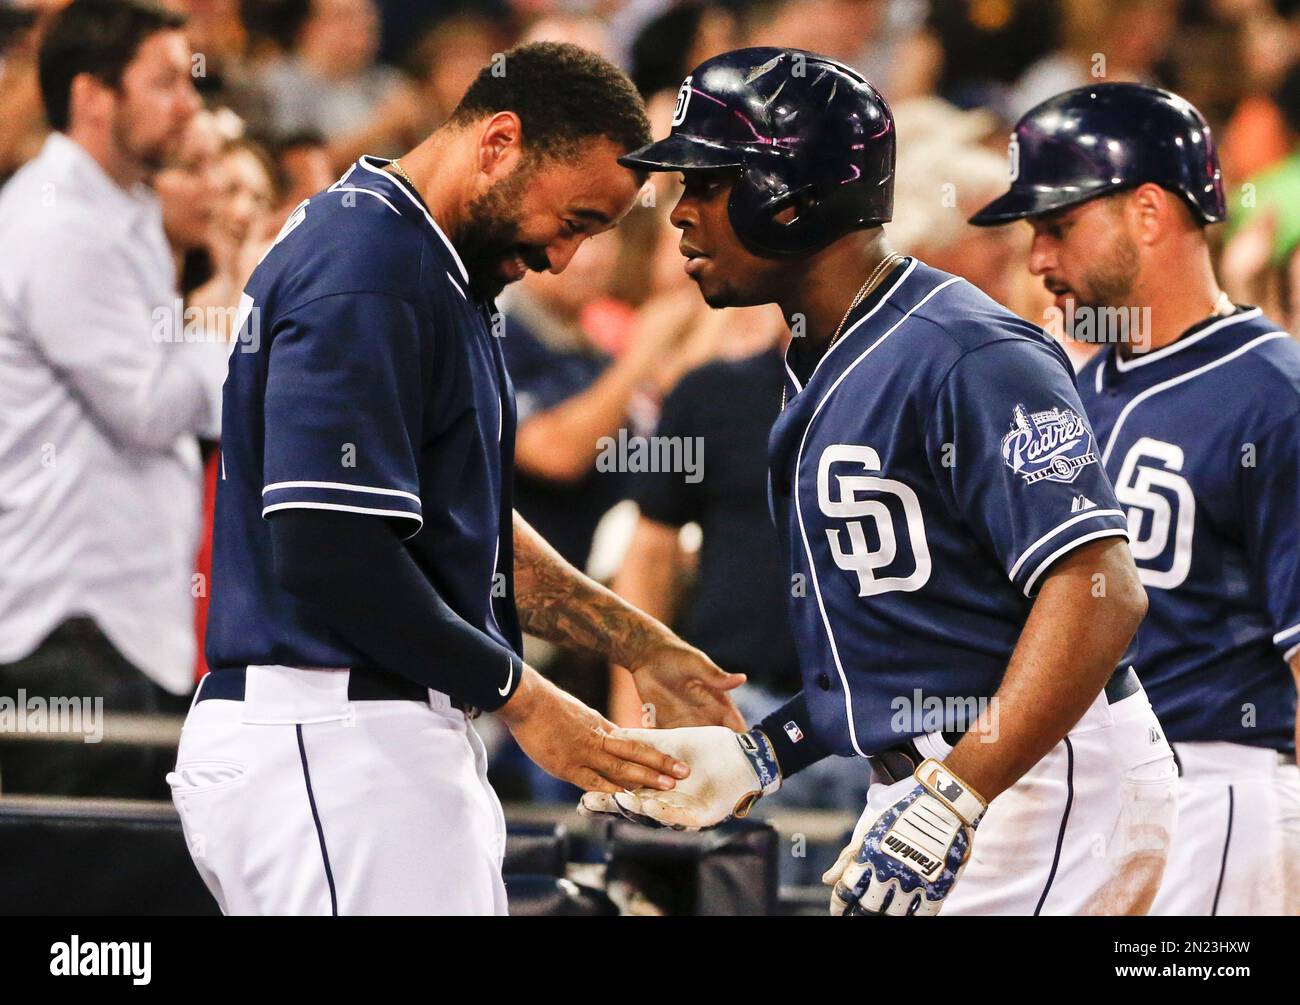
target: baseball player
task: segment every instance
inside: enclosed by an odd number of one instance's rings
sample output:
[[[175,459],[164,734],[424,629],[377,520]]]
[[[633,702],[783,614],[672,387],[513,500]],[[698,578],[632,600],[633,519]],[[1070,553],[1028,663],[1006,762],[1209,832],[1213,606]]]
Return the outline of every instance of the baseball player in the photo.
[[[528,755],[559,778],[609,791],[631,785],[671,788],[687,766],[619,733],[602,717],[547,682],[520,659],[520,627],[561,644],[585,646],[636,670],[661,716],[688,723],[738,719],[724,691],[742,682],[566,564],[511,511],[515,409],[498,341],[493,296],[527,269],[561,271],[584,239],[613,225],[630,207],[642,179],[614,159],[649,138],[640,98],[622,72],[574,45],[537,44],[510,51],[504,64],[483,69],[445,125],[399,161],[361,157],[335,185],[298,206],[242,296],[241,343],[232,354],[226,385],[206,675],[186,721],[171,785],[194,860],[225,914],[502,913],[506,905],[501,869],[505,829],[500,805],[486,780],[484,751],[469,720],[472,709],[498,711]]]
[[[1175,94],[1138,84],[1114,83],[1069,90],[1029,111],[1014,128],[1011,189],[971,219],[987,226],[1025,218],[1035,231],[1029,266],[1044,282],[1080,339],[1111,342],[1083,368],[1078,381],[1100,456],[1127,517],[1132,549],[1151,608],[1137,635],[1138,669],[1180,764],[1178,830],[1154,912],[1161,914],[1300,913],[1300,770],[1296,764],[1297,701],[1294,677],[1300,670],[1300,346],[1258,309],[1231,304],[1216,281],[1204,232],[1226,215],[1223,188],[1211,132],[1197,109]]]
[[[583,807],[678,826],[707,826],[748,808],[827,753],[867,757],[876,777],[851,843],[826,875],[833,914],[1142,912],[1155,893],[1172,827],[1174,765],[1155,716],[1124,654],[1146,606],[1127,543],[1127,525],[1101,465],[1065,356],[1052,340],[962,280],[889,252],[880,227],[891,217],[896,132],[886,101],[858,73],[823,56],[764,47],[728,53],[699,65],[681,87],[671,136],[621,159],[626,165],[683,172],[686,187],[672,215],[691,276],[711,306],[779,303],[792,328],[784,406],[769,440],[771,506],[790,578],[790,614],[804,682],[802,693],[743,735],[706,727],[643,735],[692,764],[692,778],[669,793],[586,794]]]

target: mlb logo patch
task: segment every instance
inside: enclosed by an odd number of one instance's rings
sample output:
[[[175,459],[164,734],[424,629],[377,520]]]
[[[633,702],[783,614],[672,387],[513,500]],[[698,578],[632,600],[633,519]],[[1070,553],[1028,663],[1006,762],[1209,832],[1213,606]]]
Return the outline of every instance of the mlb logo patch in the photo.
[[[798,743],[803,739],[804,735],[797,723],[793,721],[789,721],[783,727],[788,736],[793,743]]]
[[[936,791],[951,803],[954,803],[965,794],[963,787],[951,776],[941,771],[936,771],[931,783]]]

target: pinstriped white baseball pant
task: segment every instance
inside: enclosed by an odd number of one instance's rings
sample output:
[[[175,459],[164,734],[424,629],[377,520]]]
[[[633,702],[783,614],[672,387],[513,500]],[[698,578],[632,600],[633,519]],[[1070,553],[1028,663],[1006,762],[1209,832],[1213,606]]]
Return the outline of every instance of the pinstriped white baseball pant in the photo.
[[[994,799],[973,838],[971,860],[942,908],[942,915],[1087,915],[1146,914],[1158,887],[1176,827],[1175,767],[1161,728],[1143,690],[1110,705],[1102,693],[1063,741],[1009,789]]]
[[[1230,743],[1175,743],[1183,771],[1179,781],[1179,825],[1164,878],[1151,913],[1164,916],[1251,915],[1300,915],[1300,770],[1294,762],[1284,764],[1276,751]]]
[[[248,667],[245,701],[205,700],[192,706],[183,731],[175,770],[168,777],[193,860],[225,915],[475,915],[507,913],[501,870],[506,826],[499,801],[487,782],[485,750],[470,722],[439,693],[430,691],[430,701],[348,701],[347,672],[273,667]]]

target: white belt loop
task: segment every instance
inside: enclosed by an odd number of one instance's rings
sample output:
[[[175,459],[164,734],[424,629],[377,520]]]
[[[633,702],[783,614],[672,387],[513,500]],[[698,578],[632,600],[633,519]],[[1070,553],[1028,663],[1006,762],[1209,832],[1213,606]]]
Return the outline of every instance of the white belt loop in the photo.
[[[435,711],[444,712],[449,712],[454,711],[448,694],[432,689],[428,689],[428,703],[430,708]]]
[[[251,666],[246,669],[243,723],[258,725],[324,722],[352,719],[352,711],[348,696],[349,670],[333,668],[303,668],[273,665]]]

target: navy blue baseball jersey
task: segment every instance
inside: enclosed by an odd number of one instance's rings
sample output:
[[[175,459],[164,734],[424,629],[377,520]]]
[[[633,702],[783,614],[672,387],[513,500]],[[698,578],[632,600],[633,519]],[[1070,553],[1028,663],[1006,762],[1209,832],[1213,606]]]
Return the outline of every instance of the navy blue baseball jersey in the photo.
[[[772,507],[791,578],[789,607],[815,740],[835,753],[870,755],[922,732],[961,725],[969,702],[995,693],[1043,580],[1061,557],[1092,540],[1126,536],[1126,523],[1101,466],[1066,356],[1056,342],[964,281],[912,260],[861,306],[805,383],[787,372],[788,405],[774,426],[769,443]]]
[[[1137,670],[1171,741],[1222,741],[1293,750],[1297,691],[1284,657],[1300,645],[1300,345],[1256,309],[1241,309],[1226,318],[1209,318],[1164,348],[1124,361],[1114,350],[1097,354],[1079,374],[1080,391],[1100,444],[1102,460],[1126,512],[1134,556],[1149,599],[1149,611],[1137,635]]]
[[[212,668],[260,664],[332,667],[362,667],[363,659],[274,582],[268,516],[290,508],[334,510],[390,519],[437,593],[460,618],[518,654],[522,643],[513,600],[511,477],[515,423],[513,395],[493,326],[494,307],[475,299],[459,256],[415,192],[382,168],[384,161],[363,157],[332,187],[297,208],[246,286],[241,344],[232,355],[224,389],[221,464],[215,510],[212,598],[205,648]]]

